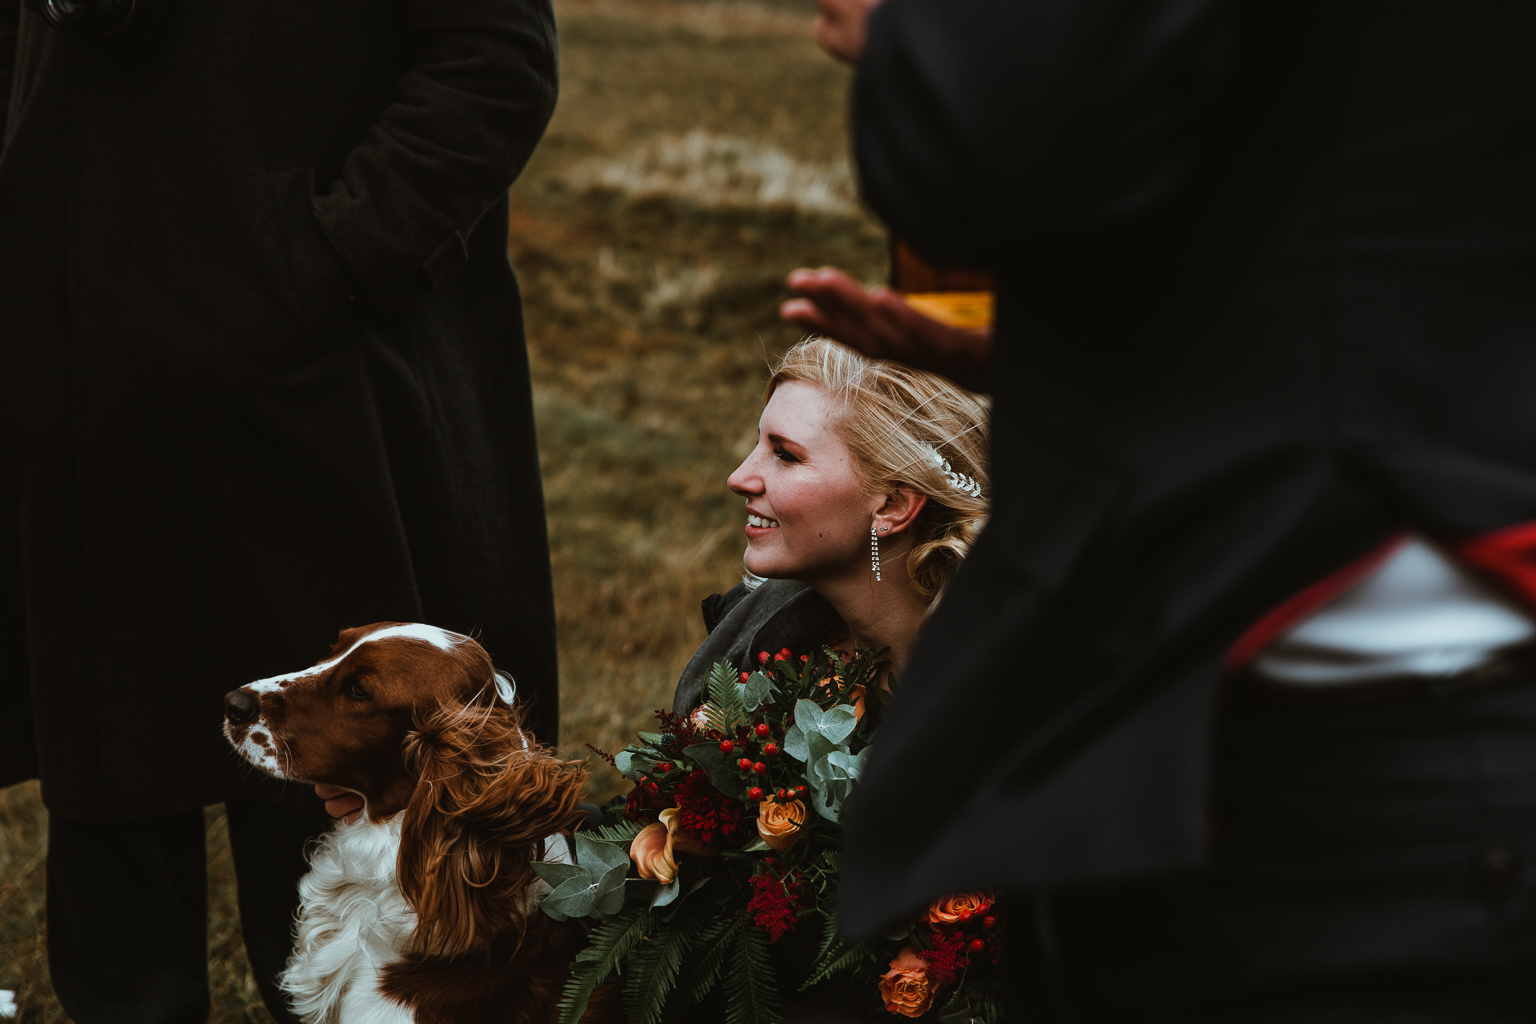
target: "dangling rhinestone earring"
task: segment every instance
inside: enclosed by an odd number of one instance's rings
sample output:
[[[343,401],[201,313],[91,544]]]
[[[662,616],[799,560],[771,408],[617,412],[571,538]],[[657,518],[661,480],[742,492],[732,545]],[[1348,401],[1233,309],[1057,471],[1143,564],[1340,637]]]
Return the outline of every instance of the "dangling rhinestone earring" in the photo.
[[[872,524],[871,531],[871,566],[876,578],[877,582],[881,582],[880,557],[879,552],[878,535],[875,527]]]

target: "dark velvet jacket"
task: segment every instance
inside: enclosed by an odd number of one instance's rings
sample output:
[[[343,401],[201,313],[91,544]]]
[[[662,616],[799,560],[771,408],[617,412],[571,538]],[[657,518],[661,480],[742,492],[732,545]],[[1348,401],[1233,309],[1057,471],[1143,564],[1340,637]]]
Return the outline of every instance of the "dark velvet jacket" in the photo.
[[[476,636],[537,704],[538,738],[555,740],[557,685],[549,563],[519,293],[506,253],[507,191],[539,139],[556,102],[555,28],[548,0],[148,0],[163,14],[107,39],[57,35],[12,0],[0,0],[0,366],[0,784],[40,773],[49,808],[82,821],[171,812],[261,788],[231,760],[220,733],[222,694],[245,681],[313,663],[342,628],[382,620],[422,620]]]
[[[929,260],[992,267],[997,273],[991,521],[930,621],[907,666],[847,822],[843,924],[864,933],[948,890],[1040,888],[1196,867],[1205,859],[1209,755],[1222,655],[1241,631],[1271,607],[1407,526],[1450,542],[1536,519],[1536,61],[1536,5],[1491,0],[1300,3],[1205,0],[1130,5],[1107,0],[889,0],[874,12],[854,94],[856,156],[867,201]]]

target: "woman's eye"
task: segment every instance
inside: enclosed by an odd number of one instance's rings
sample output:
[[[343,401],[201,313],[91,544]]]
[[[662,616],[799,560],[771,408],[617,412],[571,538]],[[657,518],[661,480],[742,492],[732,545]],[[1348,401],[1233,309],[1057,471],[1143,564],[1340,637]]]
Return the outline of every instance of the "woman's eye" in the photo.
[[[351,699],[361,701],[366,701],[370,699],[358,680],[354,678],[348,681],[343,688],[345,694]]]
[[[773,451],[775,458],[783,462],[790,463],[798,463],[800,460],[783,448],[775,447]]]

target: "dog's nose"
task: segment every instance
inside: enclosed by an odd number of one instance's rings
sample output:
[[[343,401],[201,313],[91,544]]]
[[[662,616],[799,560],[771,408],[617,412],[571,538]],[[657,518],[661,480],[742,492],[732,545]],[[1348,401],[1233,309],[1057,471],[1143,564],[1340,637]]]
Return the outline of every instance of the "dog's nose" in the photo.
[[[246,724],[256,719],[261,711],[258,696],[243,689],[236,689],[227,693],[225,699],[225,715],[228,722],[235,725]]]

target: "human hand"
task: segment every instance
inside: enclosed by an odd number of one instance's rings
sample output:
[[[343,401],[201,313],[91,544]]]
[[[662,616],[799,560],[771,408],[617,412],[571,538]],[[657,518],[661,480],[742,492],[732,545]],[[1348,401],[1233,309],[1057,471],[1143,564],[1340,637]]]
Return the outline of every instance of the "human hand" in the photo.
[[[882,285],[867,289],[838,268],[824,267],[816,270],[798,269],[789,274],[788,285],[799,297],[781,304],[780,318],[815,333],[831,337],[871,358],[899,361],[915,368],[937,373],[974,392],[988,391],[992,332],[956,328],[928,317],[905,302],[898,293]]]
[[[830,55],[849,64],[857,63],[863,50],[867,23],[870,13],[882,0],[816,0],[819,12],[815,25],[815,37],[818,44]]]
[[[360,795],[337,787],[324,784],[316,784],[315,792],[325,803],[326,814],[351,824],[357,820],[364,805],[364,800]]]

